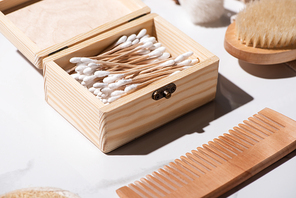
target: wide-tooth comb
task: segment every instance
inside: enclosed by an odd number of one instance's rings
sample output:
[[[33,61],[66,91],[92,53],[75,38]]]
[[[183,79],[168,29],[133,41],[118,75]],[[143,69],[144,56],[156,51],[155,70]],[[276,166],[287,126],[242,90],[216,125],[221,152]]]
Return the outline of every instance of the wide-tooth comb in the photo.
[[[296,148],[296,122],[293,120],[271,109],[265,108],[257,114],[230,130],[228,134],[224,134],[202,146],[181,157],[172,162],[142,179],[119,189],[115,192],[122,198],[145,198],[168,197],[173,198],[186,197],[216,197],[226,192],[249,178],[286,155]]]

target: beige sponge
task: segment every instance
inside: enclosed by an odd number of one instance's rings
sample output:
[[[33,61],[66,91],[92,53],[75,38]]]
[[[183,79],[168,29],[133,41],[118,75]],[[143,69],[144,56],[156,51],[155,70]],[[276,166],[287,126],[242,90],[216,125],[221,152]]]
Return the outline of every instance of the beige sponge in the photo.
[[[0,195],[0,198],[80,198],[79,196],[68,191],[56,188],[42,187],[37,187],[35,188],[30,188],[22,189],[10,192],[6,194],[2,195]]]
[[[248,46],[258,47],[265,48],[275,48],[291,46],[296,45],[296,0],[262,0],[258,1],[254,1],[247,4],[245,9],[238,13],[236,20],[236,34],[238,39],[244,44]]]

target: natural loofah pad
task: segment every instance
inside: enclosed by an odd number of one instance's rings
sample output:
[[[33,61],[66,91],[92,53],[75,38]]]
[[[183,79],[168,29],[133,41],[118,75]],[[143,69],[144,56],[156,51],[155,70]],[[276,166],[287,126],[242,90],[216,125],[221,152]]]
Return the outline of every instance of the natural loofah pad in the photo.
[[[46,188],[42,187],[44,188],[30,188],[22,189],[10,192],[6,194],[2,195],[0,195],[0,198],[80,198],[79,196],[72,193],[71,192],[56,188]]]
[[[254,1],[246,5],[246,8],[239,13],[236,18],[236,34],[238,39],[244,44],[248,46],[258,47],[265,48],[277,48],[282,47],[291,46],[296,44],[296,19],[295,15],[296,11],[296,0],[262,0],[258,1]]]

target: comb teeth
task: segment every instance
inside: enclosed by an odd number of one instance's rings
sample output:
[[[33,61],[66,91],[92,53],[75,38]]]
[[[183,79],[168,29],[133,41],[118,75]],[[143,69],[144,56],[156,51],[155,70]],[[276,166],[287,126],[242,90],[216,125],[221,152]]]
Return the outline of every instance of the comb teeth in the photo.
[[[292,127],[286,127],[287,123],[292,122],[294,129],[296,125],[295,121],[291,120],[272,110],[268,109],[264,109],[239,125],[223,135],[192,151],[170,163],[157,171],[126,187],[121,188],[116,192],[122,197],[168,197],[181,197],[186,195],[186,197],[217,196],[221,194],[250,177],[267,166],[265,163],[260,170],[258,167],[261,163],[269,161],[269,165],[278,159],[274,157],[280,149],[282,153],[284,148],[288,148],[292,143],[296,141],[296,136],[292,141],[288,139],[283,141],[288,134],[283,132]],[[257,172],[251,172],[255,168]],[[281,142],[276,141],[281,138]],[[285,142],[282,146],[279,144]]]

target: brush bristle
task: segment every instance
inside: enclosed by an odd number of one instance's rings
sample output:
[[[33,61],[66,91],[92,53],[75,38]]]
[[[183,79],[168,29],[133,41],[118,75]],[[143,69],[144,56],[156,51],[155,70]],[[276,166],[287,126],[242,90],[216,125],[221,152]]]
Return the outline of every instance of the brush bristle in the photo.
[[[244,44],[248,46],[258,47],[265,48],[277,48],[291,46],[295,46],[296,42],[296,0],[261,0],[259,1],[254,1],[247,4],[245,9],[238,13],[236,20],[236,34],[238,39]]]

